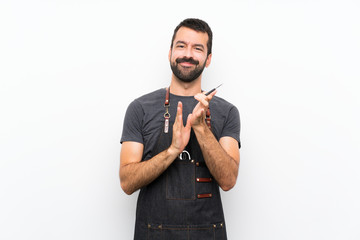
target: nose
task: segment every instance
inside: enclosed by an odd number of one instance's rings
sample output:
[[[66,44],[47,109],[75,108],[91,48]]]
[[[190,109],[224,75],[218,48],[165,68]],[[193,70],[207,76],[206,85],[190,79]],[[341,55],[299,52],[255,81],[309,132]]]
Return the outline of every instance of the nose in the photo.
[[[192,51],[191,47],[187,47],[184,53],[184,56],[188,58],[190,58],[194,55],[192,55]]]

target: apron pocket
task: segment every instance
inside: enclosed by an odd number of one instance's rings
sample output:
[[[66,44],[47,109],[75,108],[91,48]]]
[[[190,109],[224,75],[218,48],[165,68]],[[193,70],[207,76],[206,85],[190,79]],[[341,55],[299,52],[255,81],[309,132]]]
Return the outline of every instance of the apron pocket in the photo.
[[[147,240],[167,240],[171,239],[182,240],[225,240],[224,235],[223,223],[218,223],[220,224],[202,225],[194,226],[176,225],[148,224],[148,233]]]
[[[175,160],[173,164],[168,168],[166,175],[166,199],[171,200],[195,200],[195,165],[193,161],[185,160]]]

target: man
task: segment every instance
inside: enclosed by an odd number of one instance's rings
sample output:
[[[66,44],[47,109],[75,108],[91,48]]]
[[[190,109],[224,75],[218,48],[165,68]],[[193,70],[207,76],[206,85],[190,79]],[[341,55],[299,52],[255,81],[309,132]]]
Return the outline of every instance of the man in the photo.
[[[226,239],[225,221],[220,197],[219,186],[225,191],[230,190],[236,183],[240,159],[239,153],[240,141],[240,120],[237,108],[221,98],[214,96],[216,91],[209,94],[204,94],[201,89],[202,71],[211,63],[212,32],[207,23],[198,19],[186,19],[175,28],[169,53],[169,59],[171,67],[173,73],[169,87],[152,92],[135,100],[130,104],[126,113],[121,141],[122,145],[120,157],[120,176],[121,186],[125,193],[130,194],[140,189],[137,206],[135,232],[135,240],[154,239]]]

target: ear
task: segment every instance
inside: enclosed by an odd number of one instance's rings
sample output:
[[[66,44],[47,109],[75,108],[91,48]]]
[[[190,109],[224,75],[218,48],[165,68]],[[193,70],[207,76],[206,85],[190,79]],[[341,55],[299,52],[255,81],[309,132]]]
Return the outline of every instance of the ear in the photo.
[[[171,56],[172,48],[170,48],[168,56],[169,62],[171,58]]]
[[[212,56],[212,52],[211,54],[209,54],[206,61],[206,65],[204,66],[208,67],[210,65]]]

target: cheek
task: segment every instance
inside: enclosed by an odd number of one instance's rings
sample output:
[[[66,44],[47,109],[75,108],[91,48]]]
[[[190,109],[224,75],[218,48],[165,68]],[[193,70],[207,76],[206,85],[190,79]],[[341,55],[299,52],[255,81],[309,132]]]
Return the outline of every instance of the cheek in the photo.
[[[207,58],[206,54],[200,53],[195,52],[193,56],[196,60],[203,62],[205,62]]]
[[[172,55],[169,60],[170,60],[170,63],[175,63],[176,57],[173,55]]]
[[[170,54],[169,59],[171,62],[176,61],[174,60],[178,57],[176,53],[176,51],[175,53],[174,51]]]
[[[202,56],[196,59],[199,61],[200,65],[202,65],[206,64],[206,60],[208,60]]]

